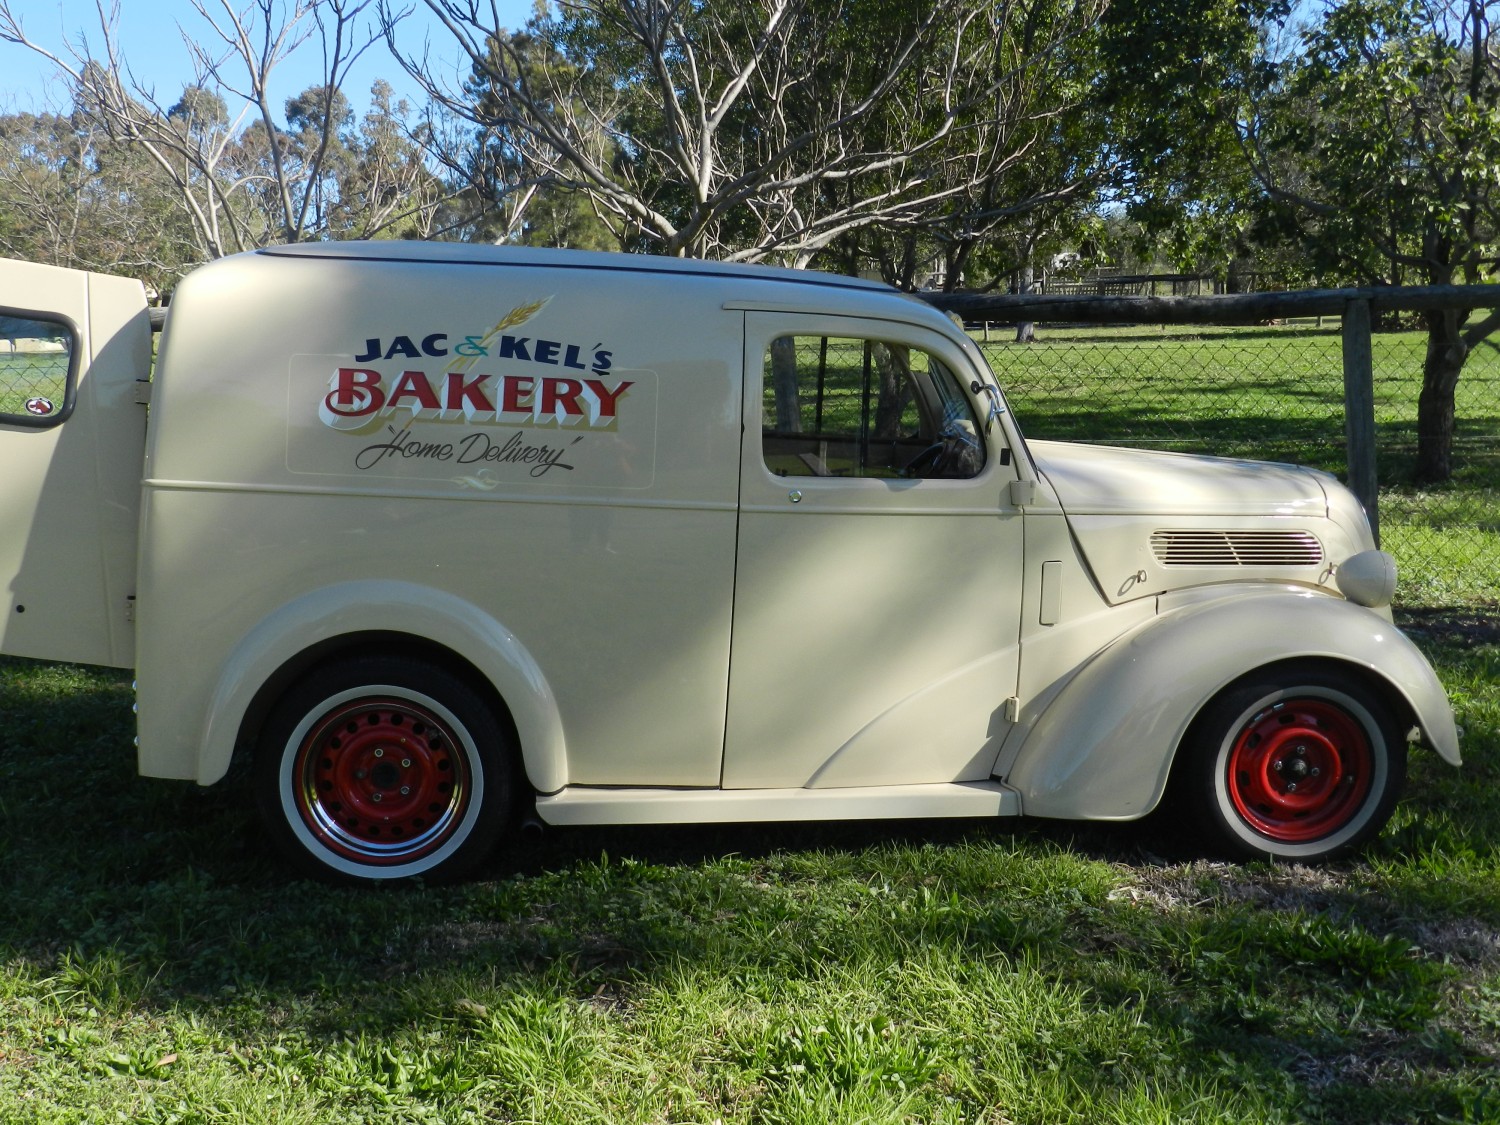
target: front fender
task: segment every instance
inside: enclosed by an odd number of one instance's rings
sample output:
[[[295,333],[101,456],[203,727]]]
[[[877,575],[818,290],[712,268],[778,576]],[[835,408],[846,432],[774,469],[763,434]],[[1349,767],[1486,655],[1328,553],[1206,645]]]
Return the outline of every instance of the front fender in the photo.
[[[566,746],[557,703],[542,671],[513,633],[476,606],[456,596],[424,586],[397,581],[362,580],[314,590],[278,608],[247,633],[229,654],[216,684],[204,724],[197,778],[204,786],[220,779],[227,771],[245,714],[260,687],[283,665],[314,645],[353,633],[371,630],[411,634],[445,647],[467,660],[487,677],[506,704],[515,723],[527,777],[540,792],[553,792],[567,784]]]
[[[1151,811],[1162,795],[1177,747],[1199,710],[1227,685],[1257,668],[1294,659],[1320,659],[1359,667],[1407,702],[1428,745],[1452,765],[1461,763],[1452,708],[1431,666],[1410,641],[1380,614],[1324,594],[1290,588],[1277,588],[1251,594],[1240,592],[1210,600],[1191,600],[1144,623],[1093,658],[1031,724],[1004,781],[1019,791],[1024,814],[1073,819],[1135,819]]]

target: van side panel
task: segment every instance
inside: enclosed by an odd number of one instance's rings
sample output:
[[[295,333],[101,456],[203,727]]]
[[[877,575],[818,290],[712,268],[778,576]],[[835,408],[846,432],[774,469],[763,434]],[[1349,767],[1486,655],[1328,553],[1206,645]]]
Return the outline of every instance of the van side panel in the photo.
[[[134,633],[130,617],[135,584],[140,486],[147,408],[136,401],[137,382],[150,374],[150,330],[143,287],[135,281],[7,260],[0,264],[0,307],[65,316],[78,330],[80,349],[75,409],[64,423],[44,430],[0,426],[0,528],[0,650],[7,654],[120,667],[133,665]]]
[[[542,672],[545,690],[556,698],[561,730],[544,732],[548,744],[566,745],[567,770],[560,782],[556,765],[532,775],[534,784],[556,789],[561,784],[718,784],[728,623],[718,628],[710,574],[732,573],[731,561],[713,557],[715,523],[731,524],[732,515],[632,508],[615,512],[606,532],[613,551],[580,556],[578,569],[534,567],[531,552],[566,557],[574,517],[599,518],[563,505],[515,505],[155,489],[148,504],[150,547],[141,593],[139,688],[140,766],[147,775],[216,781],[238,726],[208,711],[226,664],[246,636],[290,604],[317,605],[323,592],[353,579],[423,591],[409,602],[457,601],[474,606],[507,632]],[[478,628],[457,631],[450,620],[390,611],[379,599],[343,604],[297,647],[307,618],[286,620],[287,637],[276,647],[283,660],[329,636],[372,630],[412,632],[449,646],[481,670],[497,664],[497,654]],[[413,572],[409,553],[381,543],[440,544],[447,556]],[[490,679],[514,712],[524,706],[499,675]],[[662,605],[661,589],[676,592]],[[216,739],[205,741],[211,719]]]
[[[567,783],[713,786],[719,779],[729,653],[740,414],[740,323],[698,279],[510,266],[323,260],[252,254],[209,265],[179,287],[161,350],[148,463],[138,661],[142,772],[214,781],[221,761],[224,717],[207,713],[238,643],[283,607],[352,580],[406,584],[478,608],[533,661],[556,703]],[[394,628],[379,605],[350,605],[339,623],[345,633]],[[452,645],[477,668],[494,662],[483,644],[456,637]],[[549,765],[533,781],[553,788],[561,772]],[[212,725],[215,747],[201,746]]]

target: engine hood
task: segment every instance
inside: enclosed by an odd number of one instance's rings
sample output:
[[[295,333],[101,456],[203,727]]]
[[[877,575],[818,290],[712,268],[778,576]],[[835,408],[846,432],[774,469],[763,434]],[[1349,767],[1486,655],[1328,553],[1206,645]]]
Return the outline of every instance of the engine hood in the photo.
[[[1291,465],[1047,441],[1032,441],[1027,444],[1040,474],[1055,491],[1062,508],[1070,517],[1091,515],[1224,516],[1326,516],[1329,502],[1321,478],[1335,479],[1320,471]]]
[[[1040,474],[1054,490],[1084,562],[1104,597],[1112,604],[1171,592],[1226,583],[1268,582],[1326,589],[1336,562],[1357,551],[1357,526],[1352,532],[1330,517],[1331,497],[1342,497],[1345,491],[1329,474],[1289,465],[1050,442],[1029,444]]]

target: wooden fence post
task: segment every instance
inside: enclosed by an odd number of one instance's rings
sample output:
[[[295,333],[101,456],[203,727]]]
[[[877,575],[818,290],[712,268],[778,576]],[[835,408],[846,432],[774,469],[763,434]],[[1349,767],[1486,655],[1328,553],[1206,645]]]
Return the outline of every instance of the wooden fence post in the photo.
[[[1355,299],[1348,302],[1343,313],[1342,345],[1345,403],[1345,424],[1348,486],[1365,507],[1377,545],[1380,541],[1378,507],[1370,304],[1368,300]]]

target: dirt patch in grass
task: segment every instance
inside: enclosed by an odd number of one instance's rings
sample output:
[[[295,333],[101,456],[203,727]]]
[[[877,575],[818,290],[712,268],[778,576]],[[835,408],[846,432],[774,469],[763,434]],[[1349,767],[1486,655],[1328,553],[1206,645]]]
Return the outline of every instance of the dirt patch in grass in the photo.
[[[1397,935],[1430,958],[1486,973],[1500,970],[1500,928],[1480,918],[1443,918],[1413,916],[1385,897],[1372,892],[1356,878],[1358,867],[1284,865],[1262,867],[1200,861],[1168,867],[1137,866],[1124,869],[1130,880],[1110,893],[1111,901],[1126,901],[1164,913],[1230,906],[1248,906],[1256,909],[1354,920],[1377,931]]]
[[[1163,910],[1197,908],[1213,904],[1246,904],[1281,910],[1300,910],[1319,912],[1326,910],[1336,897],[1347,890],[1347,877],[1334,867],[1315,868],[1298,865],[1281,865],[1270,868],[1253,868],[1231,862],[1201,861],[1167,866],[1139,866],[1124,868],[1132,881],[1111,895],[1157,906]]]

